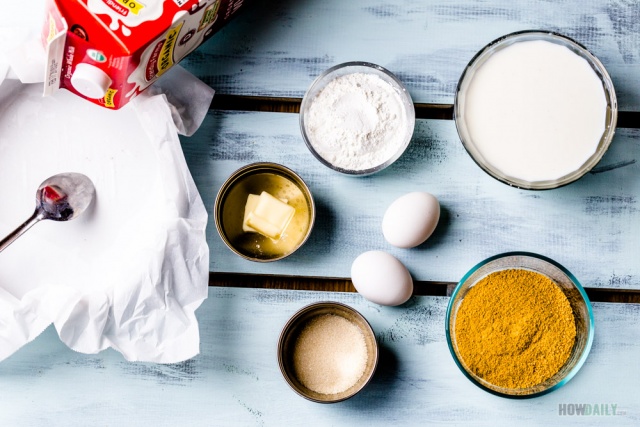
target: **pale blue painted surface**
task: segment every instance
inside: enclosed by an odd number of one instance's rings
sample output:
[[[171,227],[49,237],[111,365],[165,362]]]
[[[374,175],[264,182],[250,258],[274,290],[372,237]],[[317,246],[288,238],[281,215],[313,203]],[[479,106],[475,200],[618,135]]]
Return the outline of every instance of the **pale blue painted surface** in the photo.
[[[500,399],[475,388],[456,368],[446,346],[443,321],[448,298],[417,297],[401,308],[381,308],[354,294],[212,288],[198,314],[201,330],[201,355],[173,366],[126,362],[113,350],[94,355],[77,354],[63,345],[52,328],[0,364],[0,426],[141,425],[424,425],[428,424],[541,425],[639,425],[640,413],[637,401],[640,305],[594,303],[596,335],[590,357],[580,373],[562,389],[543,397],[522,401]],[[273,264],[256,264],[240,260],[223,246],[213,226],[208,228],[213,271],[347,277],[351,260],[364,249],[387,249],[407,264],[416,279],[457,281],[467,269],[483,258],[506,250],[530,250],[552,257],[570,269],[586,286],[640,288],[638,183],[640,132],[620,129],[610,150],[594,173],[563,189],[539,193],[511,189],[487,177],[469,158],[459,144],[452,122],[418,121],[412,147],[400,161],[381,174],[358,180],[330,173],[307,152],[300,137],[296,115],[268,113],[211,113],[196,136],[182,139],[185,155],[210,213],[219,186],[233,170],[253,161],[276,161],[298,171],[313,189],[320,214],[311,241],[295,256]],[[539,2],[411,1],[370,2],[287,0],[280,2],[259,2],[183,63],[221,93],[256,95],[301,96],[314,76],[335,63],[358,59],[373,61],[394,71],[406,84],[417,102],[451,103],[458,76],[471,56],[488,41],[508,32],[532,28],[553,29],[578,39],[596,54],[612,73],[622,110],[640,110],[640,36],[638,3],[632,0]],[[382,360],[373,382],[357,397],[337,405],[312,404],[292,393],[281,377],[275,356],[276,341],[287,318],[305,304],[330,299],[353,305],[372,323],[382,347]],[[428,190],[440,198],[445,213],[434,237],[426,244],[414,250],[395,250],[385,243],[378,226],[384,209],[396,196],[412,190]],[[559,417],[559,404],[615,404],[625,414],[614,417]]]
[[[307,149],[300,134],[297,114],[273,113],[235,113],[211,112],[194,137],[182,139],[185,156],[210,215],[207,236],[210,247],[211,271],[330,277],[350,277],[350,264],[362,252],[374,249],[386,250],[406,264],[415,279],[457,282],[475,263],[498,253],[521,250],[539,253],[552,258],[564,265],[587,287],[640,288],[640,210],[637,205],[640,188],[640,131],[619,129],[608,152],[596,168],[577,182],[556,190],[537,192],[514,189],[489,177],[469,157],[459,141],[453,121],[418,120],[412,142],[407,152],[394,164],[383,172],[363,178],[345,176],[328,169],[315,159]],[[222,183],[236,169],[256,161],[269,161],[283,164],[298,172],[311,188],[317,205],[316,225],[308,242],[298,252],[283,260],[272,263],[256,263],[241,259],[225,247],[215,228],[212,212],[216,194]],[[409,191],[429,191],[440,200],[443,212],[435,234],[424,244],[414,249],[397,249],[386,243],[381,231],[381,220],[387,206],[396,198]]]
[[[640,378],[636,360],[640,350],[637,327],[640,322],[640,305],[594,304],[596,333],[591,353],[582,369],[567,385],[547,395],[530,400],[518,401],[496,397],[477,388],[458,370],[449,353],[444,332],[444,319],[448,297],[418,297],[399,308],[384,308],[367,302],[356,294],[270,290],[210,288],[209,297],[199,310],[201,330],[201,354],[186,362],[169,365],[126,362],[113,350],[90,356],[74,353],[59,342],[54,330],[49,330],[0,365],[0,425],[5,426],[280,426],[316,425],[321,426],[459,425],[472,423],[487,426],[541,425],[636,425],[640,423],[637,389]],[[357,309],[371,322],[381,347],[380,365],[372,381],[356,398],[337,404],[324,405],[308,402],[290,390],[280,374],[276,357],[276,345],[282,327],[289,317],[302,306],[320,300],[340,301]],[[613,417],[558,416],[559,404],[614,404],[626,414]]]
[[[236,257],[222,244],[211,219],[208,229],[212,271],[315,276],[349,277],[350,264],[360,252],[372,249],[388,250],[406,263],[416,280],[456,281],[476,262],[503,251],[524,250],[541,253],[562,263],[588,287],[640,288],[640,211],[637,206],[640,131],[619,130],[608,153],[592,174],[567,187],[543,193],[514,190],[489,178],[470,159],[461,146],[452,121],[418,121],[412,145],[406,154],[387,171],[364,179],[345,178],[326,169],[309,154],[301,139],[296,114],[254,113],[211,113],[195,137],[182,139],[186,158],[210,213],[220,184],[236,169],[254,161],[272,161],[286,165],[302,175],[312,189],[318,204],[318,219],[312,237],[298,253],[278,263],[256,264]],[[456,83],[467,61],[487,42],[513,31],[538,28],[560,31],[584,44],[601,59],[614,78],[621,110],[640,110],[640,9],[636,1],[605,1],[513,2],[505,0],[444,2],[401,0],[381,3],[332,0],[320,1],[253,2],[239,17],[182,63],[222,94],[301,96],[315,76],[336,63],[353,60],[369,60],[391,69],[407,86],[416,102],[452,103]],[[397,197],[411,190],[430,191],[440,199],[444,214],[434,236],[423,246],[409,251],[391,248],[383,239],[379,226],[386,206]]]
[[[465,66],[476,52],[495,38],[516,31],[535,29],[557,31],[573,38],[587,47],[602,61],[612,76],[622,110],[640,110],[640,8],[636,0],[559,0],[555,1],[471,0],[440,1],[426,0],[349,1],[341,0],[294,0],[272,1],[246,0],[247,8],[239,17],[185,60],[183,64],[221,93],[253,95],[301,96],[315,77],[328,67],[345,61],[364,60],[376,63],[394,72],[407,86],[415,101],[431,103],[452,103],[456,84]]]

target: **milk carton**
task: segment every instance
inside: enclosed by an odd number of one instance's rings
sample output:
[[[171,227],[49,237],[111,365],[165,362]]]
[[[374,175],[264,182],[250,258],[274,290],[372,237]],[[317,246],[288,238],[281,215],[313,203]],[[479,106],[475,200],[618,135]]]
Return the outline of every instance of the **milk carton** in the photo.
[[[42,39],[47,51],[47,63],[44,92],[45,96],[64,88],[103,107],[117,109],[123,106],[153,83],[166,71],[214,34],[236,14],[245,0],[47,0],[45,23],[42,34]]]

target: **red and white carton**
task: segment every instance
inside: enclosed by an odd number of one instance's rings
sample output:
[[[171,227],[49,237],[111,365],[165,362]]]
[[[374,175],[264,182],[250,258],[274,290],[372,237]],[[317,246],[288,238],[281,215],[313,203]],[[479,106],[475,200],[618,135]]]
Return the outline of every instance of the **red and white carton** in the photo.
[[[119,109],[140,93],[222,27],[236,14],[245,0],[47,0],[45,22],[42,33],[42,40],[47,52],[47,62],[44,91],[46,97],[62,87],[103,107]]]

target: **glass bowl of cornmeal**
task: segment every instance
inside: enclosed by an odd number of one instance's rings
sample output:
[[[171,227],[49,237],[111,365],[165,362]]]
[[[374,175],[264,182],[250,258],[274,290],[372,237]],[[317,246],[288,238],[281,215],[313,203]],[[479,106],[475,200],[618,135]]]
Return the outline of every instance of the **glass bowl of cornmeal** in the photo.
[[[506,35],[491,42],[476,54],[465,69],[458,83],[454,105],[454,118],[460,139],[473,160],[487,173],[501,182],[518,188],[534,190],[552,189],[574,182],[592,169],[600,160],[608,148],[614,135],[617,119],[617,101],[612,81],[603,64],[583,46],[568,37],[553,32],[537,31],[524,31]]]
[[[498,396],[513,398],[529,398],[542,395],[557,389],[573,378],[585,362],[593,342],[594,320],[589,298],[577,279],[567,270],[555,261],[540,255],[524,252],[510,252],[491,257],[474,266],[460,281],[451,296],[446,315],[446,337],[452,357],[464,375],[480,388]]]
[[[298,174],[285,166],[274,163],[263,162],[250,164],[235,171],[222,185],[216,197],[214,209],[216,228],[223,242],[236,254],[248,260],[259,262],[267,262],[279,260],[292,254],[306,242],[312,230],[315,218],[315,205],[310,189]]]

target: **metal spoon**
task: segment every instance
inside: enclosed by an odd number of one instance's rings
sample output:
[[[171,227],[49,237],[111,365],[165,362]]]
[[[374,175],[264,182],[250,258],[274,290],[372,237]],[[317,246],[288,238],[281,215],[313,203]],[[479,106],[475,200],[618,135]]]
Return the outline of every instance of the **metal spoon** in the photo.
[[[31,217],[6,237],[0,241],[0,252],[8,246],[30,228],[41,220],[46,219],[57,221],[65,221],[73,219],[83,213],[95,197],[95,187],[88,177],[79,173],[61,173],[53,176],[44,181],[39,187],[36,193],[36,208]]]

